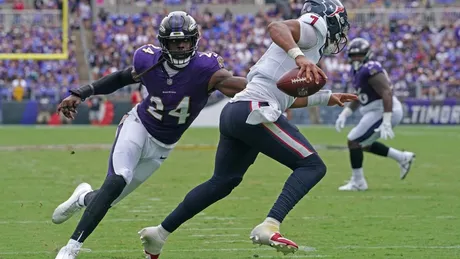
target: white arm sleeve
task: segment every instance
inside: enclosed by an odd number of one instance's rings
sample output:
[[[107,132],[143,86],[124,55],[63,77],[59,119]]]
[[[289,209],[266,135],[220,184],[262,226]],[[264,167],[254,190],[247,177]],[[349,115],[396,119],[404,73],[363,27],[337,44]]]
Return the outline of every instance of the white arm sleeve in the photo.
[[[311,13],[307,13],[298,18],[300,26],[300,35],[299,40],[296,44],[302,49],[308,49],[312,48],[318,44],[322,46],[326,40],[327,28],[326,23],[324,19],[315,14]]]

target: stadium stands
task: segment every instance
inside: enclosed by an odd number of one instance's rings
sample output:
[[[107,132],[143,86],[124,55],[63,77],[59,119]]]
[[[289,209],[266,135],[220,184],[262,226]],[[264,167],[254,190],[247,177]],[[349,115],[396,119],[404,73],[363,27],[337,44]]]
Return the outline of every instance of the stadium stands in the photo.
[[[403,97],[413,96],[432,98],[459,97],[460,76],[459,59],[460,25],[458,13],[449,15],[457,15],[457,23],[446,24],[433,22],[429,25],[423,22],[427,17],[420,14],[416,15],[402,12],[385,12],[386,22],[377,22],[369,17],[375,14],[360,16],[360,12],[349,12],[353,22],[349,38],[360,36],[369,39],[373,44],[376,59],[382,62],[387,69],[394,84],[396,95]],[[202,27],[201,51],[212,50],[222,55],[226,61],[228,68],[238,75],[245,75],[250,66],[254,64],[271,42],[265,29],[269,22],[281,17],[280,8],[262,13],[241,15],[228,12],[224,14],[213,14],[209,11],[198,13],[196,9],[189,10]],[[98,78],[128,65],[134,50],[145,43],[157,44],[156,33],[163,14],[145,12],[130,15],[120,14],[101,15],[93,22],[94,46],[90,47],[89,61],[94,79]],[[17,76],[25,79],[27,92],[34,94],[48,94],[60,98],[67,88],[78,85],[77,66],[75,55],[75,45],[70,41],[70,59],[66,61],[0,61],[0,75],[4,80],[0,82],[1,95],[5,98],[11,98],[13,94],[12,82]],[[27,28],[16,25],[0,36],[0,52],[40,52],[49,53],[59,51],[59,31],[39,26]],[[337,58],[327,57],[321,62],[330,79],[329,87],[335,90],[345,90],[349,77],[349,67],[343,54]],[[354,7],[366,6],[374,8],[389,7],[393,1],[361,0],[344,0],[345,4]],[[409,1],[398,1],[406,7],[431,6],[434,1]],[[292,16],[296,16],[302,4],[291,1]],[[439,0],[434,3],[449,4],[451,0]],[[18,46],[17,42],[27,43]],[[442,17],[450,13],[438,15]]]

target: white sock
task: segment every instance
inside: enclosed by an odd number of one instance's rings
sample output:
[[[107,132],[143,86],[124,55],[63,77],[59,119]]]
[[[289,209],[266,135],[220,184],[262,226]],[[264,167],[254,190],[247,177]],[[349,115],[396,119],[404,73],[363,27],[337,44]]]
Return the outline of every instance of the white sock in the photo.
[[[164,229],[162,225],[160,225],[162,224],[158,225],[158,231],[160,238],[164,241],[166,241],[167,238],[171,233]]]
[[[362,180],[364,177],[363,169],[361,168],[355,168],[357,169],[352,169],[352,178],[355,180]]]
[[[77,241],[72,239],[70,239],[67,244],[67,245],[71,245],[79,247],[81,247],[83,243]]]
[[[92,191],[87,191],[89,192],[86,192],[80,195],[77,202],[79,206],[84,207],[86,207],[84,203],[84,200],[86,196],[86,195],[90,192]]]
[[[281,223],[277,220],[273,218],[269,217],[267,217],[264,221],[264,223],[268,223],[269,224],[274,225],[279,228],[280,224]]]
[[[390,147],[389,149],[388,156],[389,157],[399,162],[400,162],[404,160],[404,154],[403,152]]]

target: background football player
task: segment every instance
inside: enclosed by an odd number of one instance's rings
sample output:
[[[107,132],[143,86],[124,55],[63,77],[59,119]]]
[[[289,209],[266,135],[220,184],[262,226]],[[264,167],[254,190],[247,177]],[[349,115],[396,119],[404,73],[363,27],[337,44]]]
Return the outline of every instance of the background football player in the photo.
[[[386,71],[379,62],[372,60],[372,54],[370,42],[362,38],[356,38],[350,42],[348,49],[348,56],[350,60],[353,72],[353,86],[356,90],[360,100],[351,102],[341,113],[336,121],[336,128],[339,133],[344,126],[348,117],[359,107],[363,116],[357,125],[348,134],[348,145],[352,170],[352,176],[348,183],[340,187],[339,190],[344,191],[368,190],[368,186],[364,176],[362,165],[363,163],[363,150],[377,155],[391,158],[398,162],[400,167],[400,178],[404,179],[409,172],[411,164],[415,157],[414,153],[395,149],[375,141],[379,138],[386,139],[395,137],[392,128],[400,123],[403,117],[402,105],[399,101],[392,93],[391,83]]]

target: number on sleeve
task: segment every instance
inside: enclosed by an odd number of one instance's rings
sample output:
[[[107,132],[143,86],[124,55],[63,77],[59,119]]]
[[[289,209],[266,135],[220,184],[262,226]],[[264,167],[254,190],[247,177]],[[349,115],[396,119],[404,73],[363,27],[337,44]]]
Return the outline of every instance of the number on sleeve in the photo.
[[[170,116],[179,118],[178,119],[178,124],[182,124],[186,123],[187,118],[190,116],[189,110],[190,102],[190,97],[186,96],[179,102],[179,103],[175,109],[170,111],[168,114]],[[148,111],[153,117],[161,121],[163,118],[163,114],[162,116],[159,112],[164,112],[164,106],[161,99],[158,97],[152,96],[150,100],[152,105],[149,106]]]
[[[317,21],[319,18],[319,17],[315,15],[310,15],[310,16],[312,19],[313,20],[309,23],[312,25],[314,25]]]
[[[146,53],[152,54],[153,56],[154,52],[150,47],[144,47],[146,48],[142,48],[142,52],[143,51]]]
[[[155,49],[160,50],[161,50],[161,48],[152,44],[149,44],[147,45]]]
[[[213,57],[211,56],[218,57],[218,54],[217,54],[213,52],[209,52],[207,53],[201,53],[200,52],[199,57],[203,56],[207,56],[209,58]]]

